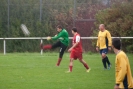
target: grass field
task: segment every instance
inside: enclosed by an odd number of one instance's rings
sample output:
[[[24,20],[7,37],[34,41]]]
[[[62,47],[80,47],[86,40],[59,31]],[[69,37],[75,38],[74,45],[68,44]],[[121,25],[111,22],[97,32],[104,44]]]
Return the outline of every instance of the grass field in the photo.
[[[115,56],[114,54],[109,54],[108,57],[109,57],[112,64],[112,68],[109,70],[103,70],[103,68],[100,56],[99,54],[84,54],[84,58],[91,68],[91,71],[88,73],[86,73],[86,69],[84,68],[82,64],[79,63],[79,61],[74,61],[73,73],[66,73],[64,72],[68,70],[69,58],[69,53],[67,53],[65,54],[60,66],[58,67],[55,66],[55,65],[57,61],[58,53],[45,53],[42,55],[41,55],[38,53],[12,53],[6,55],[0,54],[0,89],[113,89],[115,82],[114,66]],[[130,64],[132,69],[132,74],[133,72],[133,56],[132,54],[128,54],[128,56],[130,60]]]

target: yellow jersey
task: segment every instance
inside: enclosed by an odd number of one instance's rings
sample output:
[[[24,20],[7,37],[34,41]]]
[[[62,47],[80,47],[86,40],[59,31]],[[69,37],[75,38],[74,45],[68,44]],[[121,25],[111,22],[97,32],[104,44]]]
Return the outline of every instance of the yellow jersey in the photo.
[[[116,80],[116,84],[120,84],[119,88],[120,86],[120,88],[124,88],[123,86],[123,82],[126,75],[127,76],[127,80],[128,88],[133,88],[133,80],[131,72],[131,70],[128,58],[126,54],[122,51],[121,51],[116,55],[115,64],[115,72]]]
[[[103,49],[107,48],[107,47],[112,45],[112,41],[110,32],[106,30],[102,31],[104,32],[100,31],[99,32],[97,41],[97,45],[96,46],[100,48],[98,49]]]

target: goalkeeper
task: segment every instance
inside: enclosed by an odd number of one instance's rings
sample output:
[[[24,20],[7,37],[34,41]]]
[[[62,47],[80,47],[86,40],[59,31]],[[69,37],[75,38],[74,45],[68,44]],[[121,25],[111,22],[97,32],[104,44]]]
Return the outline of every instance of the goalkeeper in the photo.
[[[41,49],[45,50],[50,49],[54,49],[58,47],[60,47],[59,56],[58,61],[56,65],[57,66],[59,66],[63,56],[64,52],[67,48],[69,44],[69,37],[68,33],[64,28],[63,30],[62,26],[58,25],[57,27],[58,35],[53,37],[49,37],[51,36],[47,37],[47,40],[54,40],[61,39],[55,43],[51,45],[52,44],[44,45],[44,47],[42,43],[40,43],[40,45]]]

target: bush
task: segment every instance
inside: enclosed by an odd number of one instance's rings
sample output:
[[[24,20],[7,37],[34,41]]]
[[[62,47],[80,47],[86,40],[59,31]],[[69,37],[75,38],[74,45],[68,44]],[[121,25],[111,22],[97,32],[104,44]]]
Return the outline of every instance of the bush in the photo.
[[[133,7],[132,9],[133,3],[123,2],[125,3],[114,4],[109,8],[108,9],[100,10],[95,16],[96,20],[95,25],[98,29],[99,24],[103,23],[104,24],[105,24],[107,30],[109,30],[112,36],[117,37],[132,37],[133,35]],[[123,49],[126,51],[130,51],[133,50],[131,45],[133,45],[133,40],[131,39],[126,40],[128,39],[124,40],[122,40]],[[93,32],[93,36],[97,36],[97,30],[94,30]]]

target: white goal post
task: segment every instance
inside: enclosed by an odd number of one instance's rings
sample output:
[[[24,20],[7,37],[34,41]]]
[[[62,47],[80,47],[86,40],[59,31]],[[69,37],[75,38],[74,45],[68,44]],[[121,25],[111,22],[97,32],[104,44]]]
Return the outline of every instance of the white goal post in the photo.
[[[44,39],[47,39],[47,37],[21,37],[15,38],[16,37],[12,38],[0,38],[0,40],[3,40],[3,44],[4,56],[6,53],[6,40],[36,40],[34,39],[42,40],[39,42],[43,42]],[[133,37],[111,37],[114,38],[127,39],[133,39]],[[81,37],[81,39],[97,39],[97,37]],[[41,54],[43,54],[43,50],[41,50]],[[69,37],[69,39],[72,39],[72,37]]]

